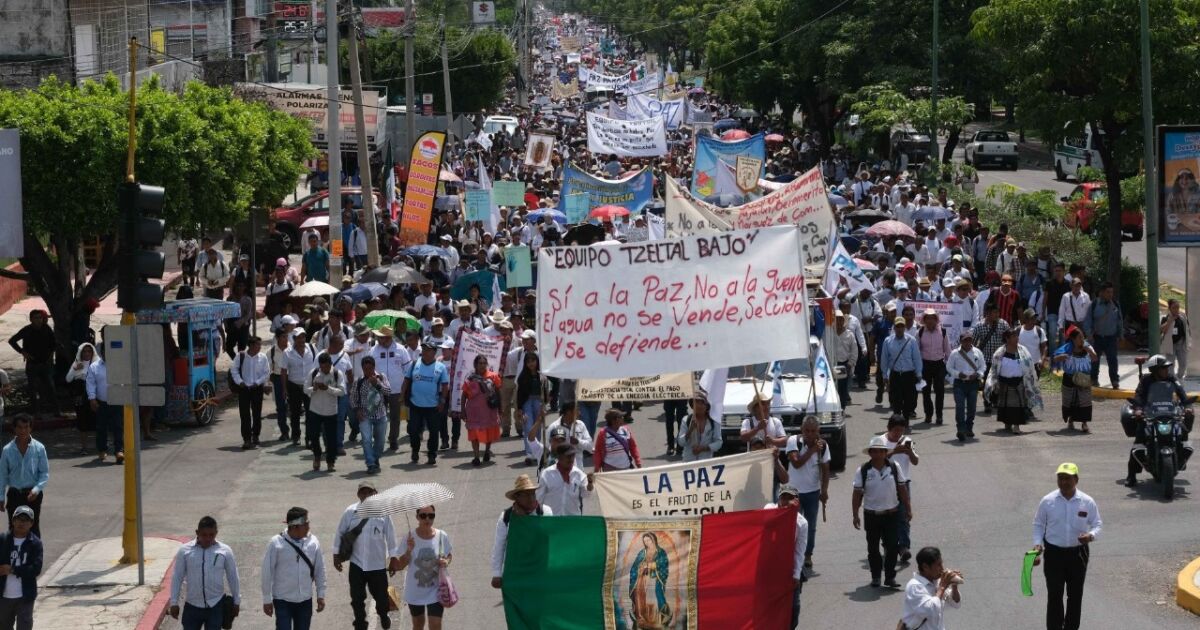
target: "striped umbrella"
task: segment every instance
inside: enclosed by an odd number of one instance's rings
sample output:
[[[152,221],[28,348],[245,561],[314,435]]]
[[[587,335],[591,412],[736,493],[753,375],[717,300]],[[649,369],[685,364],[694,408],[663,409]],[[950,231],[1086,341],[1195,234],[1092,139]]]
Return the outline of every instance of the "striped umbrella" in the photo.
[[[360,503],[356,511],[356,516],[363,518],[382,517],[409,512],[413,512],[423,507],[453,500],[453,494],[445,487],[438,483],[403,483],[371,496]]]

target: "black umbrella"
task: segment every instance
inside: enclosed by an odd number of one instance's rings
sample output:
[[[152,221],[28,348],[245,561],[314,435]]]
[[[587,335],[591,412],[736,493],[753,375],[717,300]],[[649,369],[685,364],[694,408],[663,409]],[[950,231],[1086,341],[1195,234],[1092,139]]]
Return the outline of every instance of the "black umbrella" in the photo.
[[[583,223],[573,227],[566,232],[564,236],[564,242],[568,245],[589,245],[603,240],[605,236],[603,228],[597,225],[589,223]]]

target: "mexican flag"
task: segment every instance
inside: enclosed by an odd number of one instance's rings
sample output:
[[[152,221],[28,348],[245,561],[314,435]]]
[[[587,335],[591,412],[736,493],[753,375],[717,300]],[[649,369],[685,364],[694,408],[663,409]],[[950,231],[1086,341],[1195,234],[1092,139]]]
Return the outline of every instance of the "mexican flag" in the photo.
[[[796,519],[795,510],[768,509],[712,514],[694,518],[621,520],[586,516],[514,517],[510,524],[503,578],[503,594],[507,626],[511,630],[724,630],[784,628],[790,620]]]

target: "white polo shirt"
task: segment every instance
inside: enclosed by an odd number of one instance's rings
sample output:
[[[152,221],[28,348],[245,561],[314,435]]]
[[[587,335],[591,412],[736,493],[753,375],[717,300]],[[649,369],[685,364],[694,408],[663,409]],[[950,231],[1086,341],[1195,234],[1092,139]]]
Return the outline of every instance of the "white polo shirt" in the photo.
[[[764,438],[769,441],[778,438],[787,437],[781,420],[776,417],[772,416],[767,419]],[[747,431],[755,427],[758,423],[757,419],[753,417],[747,417],[742,420],[741,431]],[[764,433],[759,430],[759,434]],[[755,437],[752,434],[751,438]]]
[[[827,442],[823,453],[810,457],[802,466],[798,467],[791,463],[790,458],[792,452],[797,452],[802,456],[808,451],[808,447],[800,435],[789,436],[785,451],[789,457],[789,462],[787,467],[788,483],[801,493],[809,493],[819,491],[821,487],[820,463],[828,464],[831,460],[830,450]]]
[[[886,464],[880,469],[876,469],[869,461],[863,464],[867,469],[865,489],[862,474],[859,470],[855,470],[853,477],[853,488],[863,490],[863,509],[869,511],[885,511],[897,508],[899,504],[899,498],[896,485],[897,480],[902,483],[908,480],[897,465],[898,476],[894,478],[892,467]]]

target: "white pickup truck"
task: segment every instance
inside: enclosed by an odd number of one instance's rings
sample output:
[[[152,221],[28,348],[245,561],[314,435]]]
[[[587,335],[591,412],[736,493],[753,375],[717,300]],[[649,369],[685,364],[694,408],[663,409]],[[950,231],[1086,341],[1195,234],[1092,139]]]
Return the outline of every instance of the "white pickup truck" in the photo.
[[[1019,162],[1017,144],[1011,140],[1007,132],[999,130],[983,130],[976,133],[964,148],[964,162],[977,168],[987,165],[996,165],[1017,170]]]

